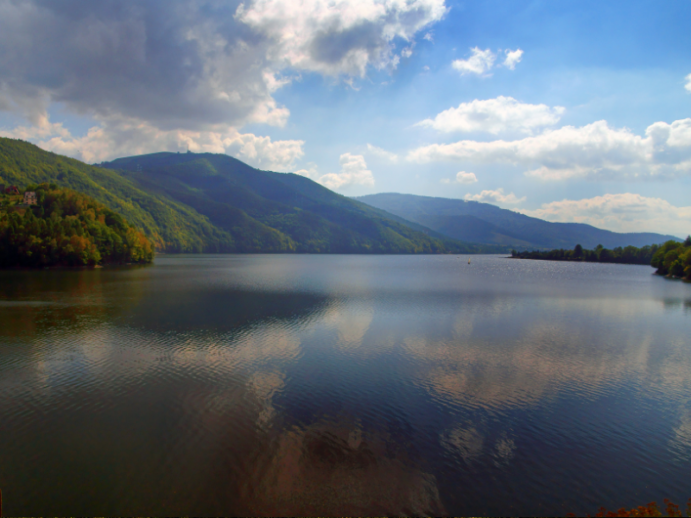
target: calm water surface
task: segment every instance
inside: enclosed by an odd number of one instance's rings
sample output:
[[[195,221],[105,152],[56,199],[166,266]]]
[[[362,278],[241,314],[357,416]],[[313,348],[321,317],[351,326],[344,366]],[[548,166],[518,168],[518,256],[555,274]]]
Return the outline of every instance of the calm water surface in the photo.
[[[459,257],[455,256],[160,256],[153,267],[83,271],[0,272],[0,482],[6,515],[392,514],[545,515],[594,512],[601,504],[613,508],[669,498],[683,504],[691,493],[691,285],[652,276],[650,267],[509,260],[494,256]]]

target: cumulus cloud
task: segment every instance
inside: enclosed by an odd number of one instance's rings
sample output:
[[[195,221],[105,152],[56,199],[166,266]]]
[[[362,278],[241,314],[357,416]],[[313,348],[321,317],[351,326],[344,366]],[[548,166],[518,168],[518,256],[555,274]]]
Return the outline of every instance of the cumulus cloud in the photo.
[[[514,70],[516,65],[521,61],[524,52],[520,49],[512,50],[507,49],[505,52],[506,56],[503,65],[511,70]]]
[[[161,145],[189,140],[220,150],[219,142],[240,139],[239,128],[254,122],[282,127],[291,113],[274,99],[273,94],[304,70],[330,75],[364,76],[368,67],[394,68],[400,57],[395,46],[404,41],[403,56],[411,53],[416,33],[442,18],[447,11],[443,0],[305,0],[299,3],[287,0],[220,1],[216,0],[117,0],[53,2],[48,0],[0,1],[0,109],[24,116],[39,132],[46,132],[49,106],[58,102],[72,113],[94,119],[100,123],[78,145],[72,137],[57,136],[56,146],[79,148],[79,154],[97,159],[131,147],[142,134],[148,135],[141,147],[153,142]],[[258,146],[245,143],[239,147],[250,156],[252,145],[257,152],[255,163],[286,164],[274,154],[275,144]],[[107,142],[114,146],[109,152],[100,148]],[[270,153],[261,159],[261,149]],[[92,144],[98,133],[98,145]]]
[[[269,53],[272,59],[286,66],[334,76],[344,74],[363,77],[369,65],[382,69],[388,67],[395,68],[397,62],[393,40],[397,38],[410,42],[417,32],[442,19],[447,10],[443,0],[305,0],[298,2],[291,0],[255,0],[240,5],[235,18],[263,35],[270,43]]]
[[[687,75],[685,79],[686,79],[685,89],[689,92],[691,93],[691,74]]]
[[[10,131],[0,131],[0,136],[36,141],[39,146],[50,151],[80,159],[85,162],[96,163],[124,156],[150,153],[161,150],[224,153],[234,156],[258,168],[279,171],[287,171],[293,168],[296,161],[304,155],[303,148],[304,142],[299,140],[272,141],[269,137],[263,137],[248,133],[241,133],[233,128],[217,131],[161,130],[150,124],[134,119],[116,119],[110,118],[100,126],[93,127],[84,136],[76,137],[60,123],[52,123],[45,119],[35,126],[16,128]]]
[[[560,180],[572,178],[585,178],[595,180],[609,180],[627,178],[656,179],[677,177],[691,173],[691,119],[683,119],[672,123],[658,122],[647,127],[645,138],[625,128],[620,129],[610,128],[606,121],[600,121],[581,127],[566,126],[555,130],[546,130],[542,134],[513,141],[498,140],[489,142],[465,140],[450,144],[435,144],[418,148],[408,154],[407,159],[419,163],[441,160],[471,161],[489,163],[507,163],[531,168],[525,174],[547,180]]]
[[[79,0],[58,3],[38,0],[29,0],[22,2],[0,2],[0,95],[4,105],[16,109],[35,123],[37,109],[43,116],[50,102],[61,102],[77,113],[105,117],[116,116],[133,117],[166,128],[202,129],[209,124],[241,125],[254,121],[282,126],[289,112],[277,104],[270,94],[277,84],[271,64],[265,57],[266,47],[259,41],[249,43],[251,35],[230,17],[213,16],[221,7],[208,2],[109,0],[94,2]],[[30,99],[39,101],[32,109]]]
[[[520,203],[526,200],[526,197],[519,198],[513,193],[505,194],[503,188],[500,188],[496,190],[484,190],[479,194],[474,195],[468,194],[463,198],[467,201],[473,201],[496,204],[503,205],[512,205]]]
[[[392,163],[397,163],[399,159],[398,155],[392,152],[390,152],[381,148],[368,143],[367,148],[368,153],[377,157],[383,159]]]
[[[462,75],[469,74],[473,74],[481,76],[485,76],[489,75],[490,70],[495,67],[495,63],[497,59],[498,55],[489,49],[481,50],[478,46],[470,49],[472,54],[468,59],[462,60],[454,60],[451,67],[459,71]],[[505,50],[505,58],[502,65],[511,70],[514,70],[516,65],[520,62],[524,52],[520,49],[512,50]]]
[[[367,165],[362,155],[354,155],[350,153],[345,153],[340,156],[341,171],[338,173],[319,174],[315,165],[311,164],[309,168],[296,171],[294,173],[308,177],[320,183],[326,187],[334,190],[355,185],[374,186],[374,177],[371,171],[367,169]]]
[[[457,173],[454,180],[448,179],[442,179],[441,183],[449,184],[453,183],[464,184],[468,184],[477,183],[478,179],[474,173],[462,171]]]
[[[418,125],[430,127],[442,132],[471,132],[480,131],[495,134],[508,131],[516,131],[529,133],[537,128],[556,124],[560,119],[565,109],[559,106],[551,108],[543,104],[538,105],[522,103],[511,97],[500,96],[494,99],[478,100],[461,104],[456,108],[451,108],[440,113],[433,119],[422,120]]]
[[[463,74],[468,74],[485,75],[494,65],[496,59],[496,55],[490,49],[482,50],[477,47],[471,48],[471,56],[465,60],[454,60],[452,63],[452,67]]]
[[[550,221],[586,223],[601,228],[605,228],[620,232],[638,232],[645,231],[672,234],[682,237],[691,234],[691,206],[676,207],[664,199],[647,197],[638,194],[624,193],[622,194],[608,194],[587,199],[557,201],[545,204],[535,210],[518,210],[527,215]]]

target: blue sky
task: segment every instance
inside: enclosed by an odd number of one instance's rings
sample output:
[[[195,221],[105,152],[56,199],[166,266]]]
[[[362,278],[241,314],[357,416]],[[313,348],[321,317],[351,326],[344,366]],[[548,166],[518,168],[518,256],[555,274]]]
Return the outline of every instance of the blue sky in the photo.
[[[47,149],[94,163],[122,156],[166,150],[225,152],[262,169],[298,172],[346,195],[397,192],[483,201],[553,221],[579,221],[618,231],[654,231],[686,236],[691,228],[691,1],[578,1],[314,0],[176,1],[0,0],[0,135],[30,140]]]

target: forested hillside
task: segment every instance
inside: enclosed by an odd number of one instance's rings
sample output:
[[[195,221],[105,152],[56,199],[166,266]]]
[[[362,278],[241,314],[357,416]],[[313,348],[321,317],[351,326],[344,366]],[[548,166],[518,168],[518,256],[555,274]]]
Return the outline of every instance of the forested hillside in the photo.
[[[652,266],[658,269],[656,273],[663,275],[691,280],[691,237],[687,237],[683,243],[672,241],[665,243],[655,254],[652,260]]]
[[[546,249],[570,249],[580,243],[584,248],[593,249],[599,244],[610,249],[629,246],[641,247],[661,243],[670,240],[675,240],[674,236],[651,233],[618,233],[579,223],[555,223],[542,220],[489,204],[480,202],[392,193],[384,193],[355,198],[358,200],[406,219],[428,227],[450,238],[481,243],[503,245],[523,250],[531,248]]]
[[[445,238],[425,228],[411,224],[387,213],[333,192],[307,178],[297,175],[257,170],[229,156],[220,154],[168,153],[153,154],[119,159],[103,165],[108,168],[119,171],[140,188],[182,203],[208,218],[213,225],[232,235],[240,249],[263,232],[272,239],[271,243],[288,251],[316,253],[390,253],[499,252],[502,248],[467,244]]]
[[[45,151],[27,142],[0,137],[0,183],[24,186],[46,182],[87,194],[123,216],[150,238],[157,250],[165,252],[236,252],[391,253],[502,252],[506,248],[462,243],[335,193],[302,176],[260,171],[226,155],[165,153],[125,158],[97,167]]]
[[[182,252],[210,252],[235,250],[232,237],[213,226],[207,219],[188,207],[174,201],[147,193],[122,175],[106,169],[88,165],[76,160],[45,151],[32,144],[19,140],[0,138],[0,184],[13,184],[23,188],[30,184],[51,183],[89,195],[124,217],[132,224],[143,231],[159,251]]]
[[[10,194],[0,193],[0,267],[14,267],[79,266],[118,263],[148,263],[153,260],[154,250],[149,240],[120,216],[89,196],[66,189],[61,189],[54,185],[42,184],[38,186],[29,186],[28,190],[36,193],[36,205],[23,205],[22,194]]]

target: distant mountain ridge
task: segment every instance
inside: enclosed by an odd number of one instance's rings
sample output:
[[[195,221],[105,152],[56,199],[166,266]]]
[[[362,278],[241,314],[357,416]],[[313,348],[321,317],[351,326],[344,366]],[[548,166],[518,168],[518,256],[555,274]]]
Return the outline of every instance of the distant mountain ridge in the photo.
[[[156,153],[147,155],[117,159],[101,166],[119,172],[142,189],[184,204],[207,218],[214,226],[231,235],[243,252],[255,246],[259,252],[262,248],[256,239],[270,240],[271,251],[318,253],[425,253],[497,251],[497,248],[461,243],[367,205],[338,194],[300,175],[257,170],[238,160],[224,154]]]
[[[454,199],[429,197],[406,194],[383,193],[354,198],[359,201],[381,209],[413,222],[426,226],[439,233],[454,239],[487,244],[502,245],[520,249],[537,248],[561,248],[570,249],[579,243],[585,248],[594,248],[601,243],[606,248],[626,247],[630,245],[638,247],[655,244],[660,244],[669,240],[681,241],[675,236],[652,233],[616,233],[580,223],[555,223],[542,220],[484,203]]]
[[[219,154],[161,153],[123,158],[95,166],[45,151],[32,144],[19,140],[0,138],[0,184],[24,186],[46,182],[87,194],[124,217],[148,236],[158,251],[173,253],[225,252],[258,253],[290,252],[317,253],[485,253],[505,251],[502,247],[464,243],[444,236],[420,225],[333,192],[307,178],[295,174],[260,171],[229,156]]]

